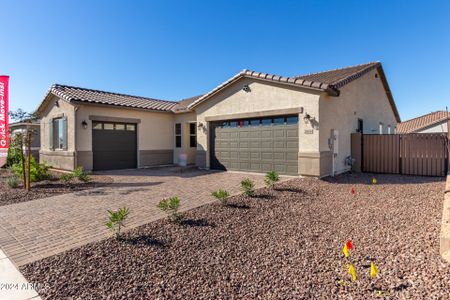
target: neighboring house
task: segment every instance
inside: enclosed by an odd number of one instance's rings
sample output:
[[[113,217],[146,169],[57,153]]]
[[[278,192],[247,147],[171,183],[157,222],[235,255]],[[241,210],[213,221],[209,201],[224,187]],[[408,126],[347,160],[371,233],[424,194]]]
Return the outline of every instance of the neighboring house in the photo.
[[[351,145],[350,134],[357,131],[368,133],[379,132],[388,133],[389,128],[394,128],[400,119],[380,62],[376,62],[324,72],[292,77],[284,77],[244,70],[204,95],[175,102],[125,95],[62,85],[52,85],[38,109],[41,119],[41,159],[56,168],[71,170],[80,165],[89,170],[120,169],[164,165],[178,163],[180,157],[201,168],[237,170],[256,172],[275,170],[283,174],[318,176],[324,176],[347,171]]]
[[[9,128],[10,130],[11,136],[14,136],[17,132],[25,133],[28,131],[26,130],[31,130],[33,135],[32,134],[31,152],[34,157],[38,162],[39,160],[40,140],[40,121],[35,121],[27,122],[29,121],[25,121],[23,122],[17,122],[9,124]],[[28,150],[24,148],[25,152],[26,151]]]
[[[448,133],[449,122],[450,118],[450,113],[443,111],[437,111],[425,115],[402,122],[397,125],[397,133]]]

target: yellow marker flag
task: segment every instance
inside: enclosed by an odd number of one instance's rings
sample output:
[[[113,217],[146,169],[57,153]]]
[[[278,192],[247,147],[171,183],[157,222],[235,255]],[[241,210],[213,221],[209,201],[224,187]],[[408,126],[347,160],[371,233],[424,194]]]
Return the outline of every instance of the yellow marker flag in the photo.
[[[372,181],[373,184],[376,184],[377,182],[376,178],[373,178]]]
[[[371,265],[370,276],[373,278],[375,278],[378,272],[378,269],[372,261]]]
[[[357,275],[355,267],[351,264],[349,266],[348,272],[352,277],[352,281],[356,281],[357,279]]]
[[[347,245],[345,244],[342,250],[343,254],[344,252],[345,257],[348,257],[349,255],[349,253]]]

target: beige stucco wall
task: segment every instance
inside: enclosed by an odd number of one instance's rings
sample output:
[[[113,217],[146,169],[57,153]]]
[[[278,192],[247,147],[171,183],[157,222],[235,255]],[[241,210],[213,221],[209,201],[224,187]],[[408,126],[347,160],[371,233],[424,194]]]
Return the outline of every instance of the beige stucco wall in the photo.
[[[109,106],[89,105],[79,105],[77,110],[76,123],[76,150],[80,153],[79,158],[78,165],[82,165],[87,169],[93,169],[88,158],[88,153],[92,153],[92,116],[102,116],[110,118],[119,122],[125,119],[135,119],[139,121],[137,126],[138,154],[138,167],[142,167],[161,164],[173,163],[174,133],[174,115],[170,113],[160,112],[151,112],[140,110],[121,108],[117,108]],[[82,127],[82,121],[86,121],[88,125],[87,130]]]
[[[175,132],[175,124],[180,122],[182,131],[182,143],[181,148],[176,148],[174,143],[174,163],[177,164],[181,153],[187,155],[187,165],[195,164],[196,152],[196,147],[190,147],[190,140],[189,123],[196,123],[196,114],[193,112],[189,112],[187,113],[182,113],[174,115],[174,123],[172,127],[173,132]]]
[[[45,163],[54,168],[69,170],[73,170],[75,163],[75,106],[63,100],[59,100],[59,97],[53,96],[47,107],[40,116],[41,118],[40,128],[41,138],[40,161]],[[66,115],[68,128],[67,139],[67,151],[59,150],[51,150],[49,147],[49,120],[55,118],[61,117]],[[55,105],[57,100],[59,105]]]
[[[419,133],[447,133],[448,131],[448,126],[447,121],[443,121],[439,123],[424,129],[417,131]]]
[[[383,133],[387,133],[388,124],[391,126],[391,134],[396,126],[397,122],[394,114],[384,89],[380,76],[376,78],[377,70],[372,70],[358,79],[341,88],[341,92],[339,97],[333,97],[323,94],[320,98],[320,151],[329,151],[328,141],[332,129],[339,130],[338,153],[335,159],[335,172],[339,173],[347,171],[351,168],[345,165],[345,158],[351,154],[351,133],[356,132],[358,118],[363,119],[363,125],[364,133],[369,134],[375,134],[379,133],[379,122],[383,123]]]
[[[318,105],[320,94],[321,93],[296,87],[292,87],[248,78],[242,78],[195,108],[197,115],[197,123],[205,125],[205,129],[198,129],[198,145],[197,149],[198,153],[206,162],[206,168],[210,165],[209,160],[210,156],[208,146],[209,135],[207,118],[220,116],[224,119],[229,119],[231,114],[239,114],[298,108],[303,107],[304,112],[299,115],[300,119],[299,124],[299,153],[305,152],[310,153],[312,152],[317,153],[319,148],[319,134],[317,129],[303,123],[303,116],[305,112],[318,119],[319,109]],[[244,85],[250,86],[250,92],[242,91]],[[305,130],[312,130],[311,133],[305,133]],[[206,151],[206,155],[201,153]]]

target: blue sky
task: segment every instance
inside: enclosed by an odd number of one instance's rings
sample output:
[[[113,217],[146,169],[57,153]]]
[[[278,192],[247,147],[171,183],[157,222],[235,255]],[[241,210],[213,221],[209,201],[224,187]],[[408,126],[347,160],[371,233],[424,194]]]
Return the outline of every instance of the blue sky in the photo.
[[[90,1],[0,0],[0,19],[2,40],[0,48],[0,74],[10,75],[10,109],[22,108],[30,112],[37,107],[51,84],[59,83],[170,100],[175,100],[205,93],[244,68],[287,76],[320,71],[373,61],[381,61],[403,120],[450,106],[450,1],[256,1],[169,1]]]

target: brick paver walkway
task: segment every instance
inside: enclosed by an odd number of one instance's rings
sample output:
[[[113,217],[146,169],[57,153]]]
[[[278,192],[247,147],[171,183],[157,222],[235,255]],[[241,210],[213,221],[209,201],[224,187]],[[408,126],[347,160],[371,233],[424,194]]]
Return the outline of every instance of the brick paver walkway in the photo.
[[[111,234],[104,225],[107,218],[106,210],[126,206],[130,208],[130,214],[126,224],[128,229],[145,224],[166,216],[154,206],[163,198],[171,196],[180,196],[182,201],[181,210],[187,210],[214,201],[211,192],[220,188],[224,188],[232,194],[239,193],[239,183],[243,178],[248,177],[255,180],[257,186],[263,186],[263,175],[226,172],[216,172],[193,170],[182,173],[174,172],[174,168],[162,168],[160,169],[151,169],[129,170],[104,172],[114,178],[114,185],[74,193],[55,196],[1,207],[0,214],[0,246],[15,263],[19,266],[95,241],[109,237]]]

